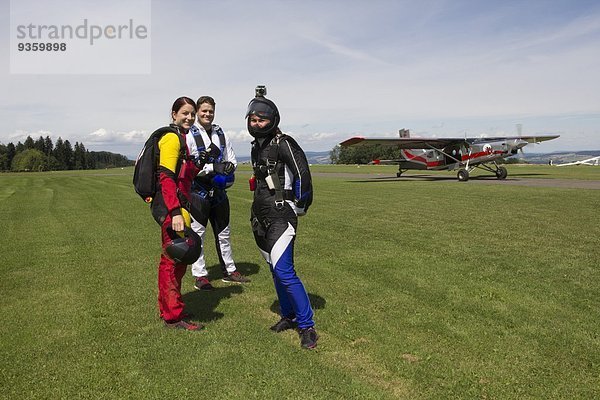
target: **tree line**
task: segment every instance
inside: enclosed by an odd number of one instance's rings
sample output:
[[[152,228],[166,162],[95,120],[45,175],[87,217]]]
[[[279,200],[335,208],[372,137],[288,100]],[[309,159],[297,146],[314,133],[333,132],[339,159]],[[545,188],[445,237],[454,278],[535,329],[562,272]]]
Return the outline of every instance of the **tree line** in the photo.
[[[394,146],[384,146],[376,144],[362,144],[364,145],[343,147],[338,145],[330,151],[331,164],[367,164],[377,159],[386,160],[398,159],[402,158],[399,148]]]
[[[134,163],[122,155],[103,151],[97,152],[87,150],[83,143],[76,142],[74,146],[67,140],[63,140],[60,136],[54,144],[49,136],[44,137],[40,136],[35,142],[29,135],[23,144],[19,141],[16,146],[12,142],[5,145],[0,143],[0,171],[37,171],[70,170],[100,169],[129,166]]]

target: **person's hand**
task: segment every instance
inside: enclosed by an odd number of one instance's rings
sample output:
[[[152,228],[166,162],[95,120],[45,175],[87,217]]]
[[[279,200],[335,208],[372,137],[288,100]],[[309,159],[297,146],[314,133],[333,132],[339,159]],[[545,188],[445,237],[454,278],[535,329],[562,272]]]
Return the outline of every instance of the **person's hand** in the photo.
[[[202,169],[207,162],[210,156],[209,153],[204,150],[199,152],[198,156],[194,159],[194,163],[197,168]]]
[[[228,175],[234,172],[235,168],[234,164],[230,162],[224,162],[222,163],[215,163],[214,166],[214,171],[218,174],[224,175]]]
[[[172,217],[172,227],[173,231],[178,232],[183,232],[185,228],[185,224],[184,219],[182,215],[176,215]]]
[[[225,162],[224,165],[225,163],[224,169],[225,175],[229,175],[234,172],[235,168],[235,165],[231,162]]]
[[[306,210],[303,208],[301,208],[294,204],[292,208],[298,217],[306,215]]]

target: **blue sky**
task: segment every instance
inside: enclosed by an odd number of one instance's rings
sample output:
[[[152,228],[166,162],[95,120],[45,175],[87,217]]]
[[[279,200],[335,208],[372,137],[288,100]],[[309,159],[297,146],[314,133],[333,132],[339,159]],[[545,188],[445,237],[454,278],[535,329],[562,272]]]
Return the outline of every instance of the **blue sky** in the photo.
[[[400,128],[409,128],[414,136],[488,136],[516,134],[516,124],[522,124],[522,134],[561,134],[560,138],[526,150],[533,152],[600,149],[600,33],[600,2],[596,1],[324,1],[151,1],[151,74],[134,75],[27,75],[10,73],[8,50],[11,43],[8,28],[0,40],[3,68],[0,72],[0,143],[23,141],[27,135],[67,139],[84,143],[89,150],[107,150],[134,157],[149,134],[169,121],[170,104],[182,94],[195,99],[205,93],[217,99],[216,121],[231,135],[238,155],[248,155],[251,138],[245,130],[244,112],[257,84],[266,84],[269,97],[280,107],[283,131],[294,136],[307,151],[326,151],[350,136],[395,136]],[[0,24],[9,26],[9,0],[0,1]],[[68,16],[68,0],[50,3]]]

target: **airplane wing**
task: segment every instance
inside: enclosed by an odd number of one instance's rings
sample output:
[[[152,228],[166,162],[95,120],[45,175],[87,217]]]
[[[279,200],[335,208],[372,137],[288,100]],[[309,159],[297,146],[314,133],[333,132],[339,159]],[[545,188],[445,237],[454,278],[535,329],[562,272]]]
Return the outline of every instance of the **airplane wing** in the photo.
[[[529,143],[539,143],[557,138],[561,135],[546,135],[544,136],[520,136],[498,137],[486,137],[468,138],[464,139],[469,143],[482,143],[504,141],[525,141]]]
[[[344,147],[348,146],[370,144],[376,144],[386,146],[392,146],[405,149],[415,149],[436,148],[440,149],[452,144],[466,143],[464,138],[376,138],[354,137],[340,143],[340,146]]]
[[[596,156],[598,157],[595,157],[583,160],[575,161],[567,163],[559,164],[552,164],[555,166],[560,166],[581,165],[590,165],[595,166],[599,165],[600,160],[600,156]]]
[[[386,146],[392,146],[405,149],[422,149],[431,148],[442,149],[450,145],[483,143],[503,141],[524,141],[528,143],[539,143],[545,141],[554,139],[559,137],[559,135],[549,135],[545,136],[521,136],[499,137],[481,137],[459,138],[376,138],[354,137],[346,140],[339,145],[343,147],[356,145],[375,144]]]
[[[564,166],[579,165],[579,163],[577,162],[568,162],[570,163],[556,164],[551,164],[554,166],[561,167],[559,166]]]

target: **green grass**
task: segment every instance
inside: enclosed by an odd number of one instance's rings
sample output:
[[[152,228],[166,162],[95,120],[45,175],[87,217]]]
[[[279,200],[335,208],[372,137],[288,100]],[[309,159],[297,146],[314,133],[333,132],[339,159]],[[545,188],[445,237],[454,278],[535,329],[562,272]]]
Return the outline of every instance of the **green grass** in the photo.
[[[158,320],[156,272],[160,249],[159,229],[131,185],[132,169],[0,175],[1,258],[0,397],[14,399],[55,398],[196,398],[422,399],[473,398],[496,399],[591,399],[600,397],[600,227],[598,220],[600,193],[595,190],[459,184],[454,179],[435,181],[382,181],[323,174],[315,175],[315,205],[300,221],[295,263],[313,302],[320,341],[316,351],[301,350],[295,332],[272,333],[267,328],[277,320],[275,296],[269,271],[253,242],[248,220],[252,194],[247,190],[248,166],[240,171],[230,192],[234,253],[239,269],[253,280],[242,287],[214,281],[219,290],[209,293],[194,292],[189,271],[182,290],[189,309],[208,327],[201,333],[166,330]],[[510,176],[586,179],[600,179],[594,167],[508,166]],[[384,168],[394,175],[395,167],[314,166],[314,172],[353,172],[378,174]],[[212,279],[220,276],[210,231],[206,251]]]
[[[509,164],[505,165],[509,172],[509,178],[538,178],[561,179],[569,179],[600,180],[600,168],[595,168],[591,166],[574,166],[560,167],[543,165]],[[399,168],[395,165],[314,165],[311,167],[313,172],[326,173],[377,174],[394,177]],[[450,179],[456,179],[456,170],[452,171],[428,171],[410,170],[403,173],[406,177],[425,175],[429,176],[444,177]],[[479,176],[486,177],[494,177],[492,173],[476,168],[469,175],[475,177]]]

